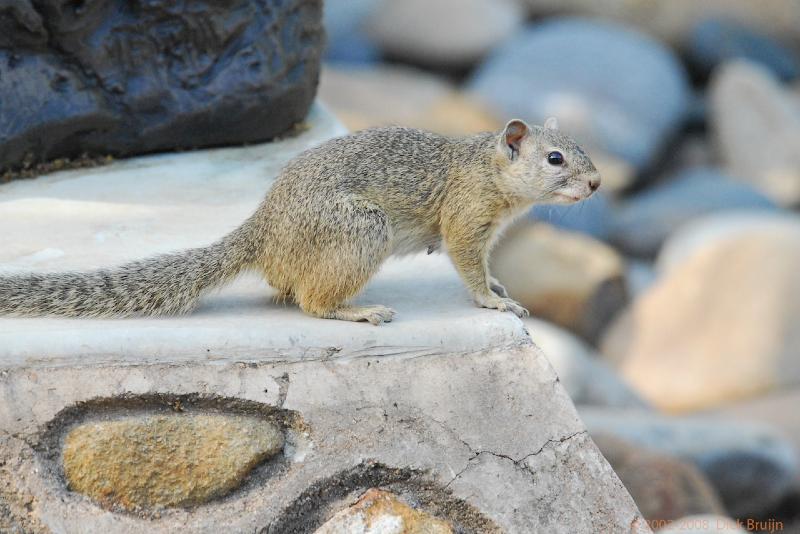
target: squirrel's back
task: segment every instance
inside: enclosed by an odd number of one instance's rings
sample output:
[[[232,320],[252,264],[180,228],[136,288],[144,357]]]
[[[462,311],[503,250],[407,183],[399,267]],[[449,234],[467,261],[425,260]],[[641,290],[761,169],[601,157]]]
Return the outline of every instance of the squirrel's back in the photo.
[[[466,168],[480,169],[488,166],[495,134],[485,133],[465,138],[452,138],[421,130],[403,127],[380,127],[360,131],[328,142],[308,150],[292,160],[283,170],[268,196],[268,203],[286,205],[294,203],[300,196],[322,202],[334,195],[351,195],[380,206],[395,220],[411,219],[415,222],[435,217],[444,194],[448,179],[452,174]]]

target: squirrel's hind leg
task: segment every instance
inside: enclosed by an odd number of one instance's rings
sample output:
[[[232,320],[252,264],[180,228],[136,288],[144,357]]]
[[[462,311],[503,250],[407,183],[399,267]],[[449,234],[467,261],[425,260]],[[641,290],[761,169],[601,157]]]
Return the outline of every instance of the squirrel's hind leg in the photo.
[[[376,325],[391,321],[395,312],[389,308],[377,305],[367,306],[349,306],[344,303],[360,292],[390,253],[391,247],[391,232],[387,215],[376,207],[355,204],[336,211],[330,218],[338,218],[335,224],[328,227],[328,235],[324,246],[317,249],[306,264],[302,277],[293,287],[294,298],[305,313],[322,318],[352,321],[366,321]]]

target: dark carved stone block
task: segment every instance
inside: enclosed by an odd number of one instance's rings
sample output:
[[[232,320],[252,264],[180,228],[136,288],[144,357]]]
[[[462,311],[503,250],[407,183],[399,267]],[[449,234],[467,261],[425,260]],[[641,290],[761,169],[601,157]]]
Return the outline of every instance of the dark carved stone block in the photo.
[[[321,0],[0,0],[0,172],[27,164],[86,153],[122,156],[155,151],[263,141],[277,136],[305,117],[316,92],[322,43]]]

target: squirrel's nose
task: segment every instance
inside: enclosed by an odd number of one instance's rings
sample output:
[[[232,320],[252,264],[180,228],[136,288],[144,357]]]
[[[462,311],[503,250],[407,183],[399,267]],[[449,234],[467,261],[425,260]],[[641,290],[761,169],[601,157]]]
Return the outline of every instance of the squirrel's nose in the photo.
[[[591,178],[590,178],[588,182],[588,185],[592,192],[596,191],[599,188],[601,181],[599,176],[595,176]]]

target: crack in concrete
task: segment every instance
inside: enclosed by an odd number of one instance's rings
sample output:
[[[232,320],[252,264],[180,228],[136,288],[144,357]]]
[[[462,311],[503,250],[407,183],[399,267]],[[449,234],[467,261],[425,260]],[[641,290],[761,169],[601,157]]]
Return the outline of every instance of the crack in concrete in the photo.
[[[464,467],[459,472],[455,474],[451,480],[446,483],[443,487],[443,489],[447,490],[452,483],[456,480],[469,468],[472,461],[475,457],[469,459]]]
[[[536,451],[527,455],[518,461],[523,462],[528,458],[540,454],[548,445],[558,443],[563,443],[583,434],[587,434],[588,436],[588,431],[584,429],[584,430],[577,431],[564,437],[556,439],[549,439]]]
[[[542,452],[550,445],[564,443],[580,435],[588,434],[588,430],[581,430],[560,438],[546,440],[544,444],[537,450],[517,459],[505,454],[499,453],[489,450],[474,449],[465,441],[460,439],[472,452],[473,456],[467,460],[466,465],[443,487],[446,489],[466,471],[473,465],[473,462],[483,454],[488,454],[512,462],[518,468],[527,471],[532,475],[535,474],[531,470],[525,463],[528,458],[538,455]]]

